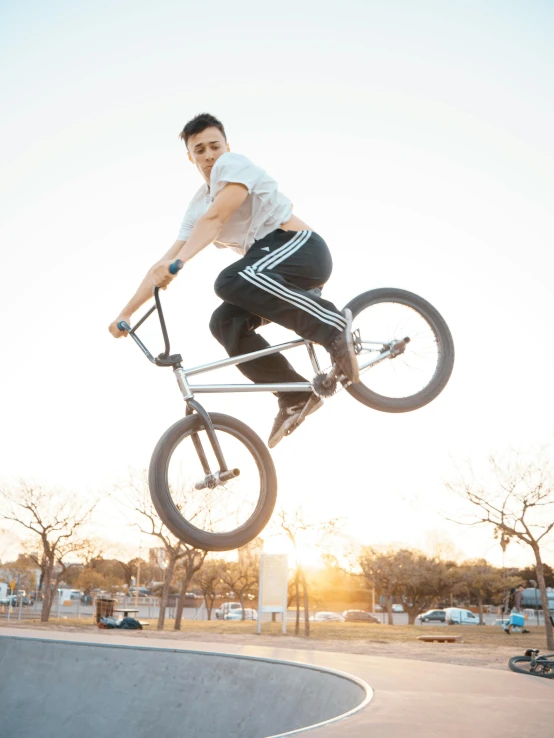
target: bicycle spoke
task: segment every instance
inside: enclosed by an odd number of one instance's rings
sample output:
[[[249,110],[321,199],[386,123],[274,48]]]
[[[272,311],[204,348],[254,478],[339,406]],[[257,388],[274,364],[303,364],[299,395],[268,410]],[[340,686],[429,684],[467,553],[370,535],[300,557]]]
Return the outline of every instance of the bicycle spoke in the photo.
[[[412,396],[426,386],[434,376],[440,359],[440,348],[433,328],[419,312],[404,304],[392,302],[383,302],[368,306],[354,318],[354,329],[359,330],[363,349],[358,358],[361,368],[369,358],[373,358],[387,349],[392,342],[404,340],[407,336],[410,340],[403,352],[398,355],[361,369],[363,384],[377,394],[399,398]],[[370,347],[369,341],[374,341],[376,336],[383,341],[382,347]]]
[[[183,437],[170,458],[167,471],[169,488],[172,500],[182,515],[193,525],[204,531],[221,534],[235,529],[246,523],[255,511],[259,500],[262,482],[259,468],[248,448],[230,433],[220,429],[216,431],[218,440],[229,468],[239,468],[240,475],[219,484],[217,480],[199,490],[195,486],[204,480],[206,463],[212,474],[220,470],[206,432],[202,430]],[[198,454],[198,447],[202,448],[205,458]]]

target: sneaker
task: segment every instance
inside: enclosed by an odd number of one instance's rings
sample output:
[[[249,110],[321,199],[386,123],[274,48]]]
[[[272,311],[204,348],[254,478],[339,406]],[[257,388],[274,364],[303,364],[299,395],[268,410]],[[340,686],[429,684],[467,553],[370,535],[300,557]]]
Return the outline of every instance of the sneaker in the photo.
[[[273,448],[281,441],[284,436],[293,432],[303,421],[308,415],[314,412],[323,405],[323,400],[313,393],[308,400],[288,407],[280,408],[279,412],[275,419],[268,442],[269,448]]]
[[[349,308],[345,308],[342,313],[347,323],[343,332],[339,334],[327,348],[334,362],[348,379],[350,382],[355,383],[359,382],[359,369],[353,341],[352,330],[352,314]]]

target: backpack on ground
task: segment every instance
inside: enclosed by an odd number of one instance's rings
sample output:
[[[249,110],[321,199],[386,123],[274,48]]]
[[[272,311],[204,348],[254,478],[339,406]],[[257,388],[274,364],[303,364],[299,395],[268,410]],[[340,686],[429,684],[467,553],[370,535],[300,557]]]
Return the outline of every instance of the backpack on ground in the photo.
[[[130,617],[126,617],[121,620],[117,627],[124,629],[142,629],[142,625],[139,621],[134,618]]]

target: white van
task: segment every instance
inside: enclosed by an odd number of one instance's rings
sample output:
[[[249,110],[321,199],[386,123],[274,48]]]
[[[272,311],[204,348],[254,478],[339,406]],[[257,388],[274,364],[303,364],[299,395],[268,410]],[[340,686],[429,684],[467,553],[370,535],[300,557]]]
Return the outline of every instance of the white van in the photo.
[[[472,624],[479,625],[479,616],[466,609],[458,608],[445,608],[445,622],[449,625],[458,625],[456,624],[465,625]]]
[[[237,611],[240,611],[242,614],[242,605],[238,602],[224,602],[219,608],[215,610],[215,614],[217,619],[224,619],[227,614]]]

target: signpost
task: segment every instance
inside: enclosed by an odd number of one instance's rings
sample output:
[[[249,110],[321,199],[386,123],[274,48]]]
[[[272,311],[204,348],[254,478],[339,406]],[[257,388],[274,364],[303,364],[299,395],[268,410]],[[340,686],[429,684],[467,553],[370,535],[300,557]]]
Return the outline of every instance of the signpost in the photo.
[[[288,558],[286,554],[261,554],[260,559],[260,567],[258,613],[257,633],[261,634],[261,622],[263,613],[282,613],[282,633],[286,635],[287,595],[288,569]]]
[[[8,620],[12,619],[11,618],[12,604],[12,598],[15,592],[16,583],[14,579],[12,578],[10,582],[10,586],[11,596],[9,601],[8,610]]]

